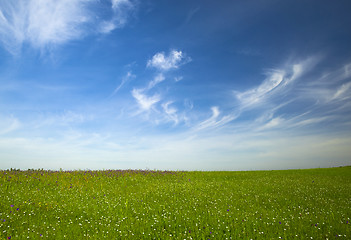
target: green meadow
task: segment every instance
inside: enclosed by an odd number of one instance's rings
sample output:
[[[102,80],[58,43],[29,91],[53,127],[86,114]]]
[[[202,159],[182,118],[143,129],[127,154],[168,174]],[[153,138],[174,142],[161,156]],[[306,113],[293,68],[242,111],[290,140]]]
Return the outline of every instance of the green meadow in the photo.
[[[351,239],[351,166],[338,168],[298,170],[270,171],[205,172],[122,170],[86,171],[55,171],[33,170],[22,171],[14,170],[0,171],[0,239]]]

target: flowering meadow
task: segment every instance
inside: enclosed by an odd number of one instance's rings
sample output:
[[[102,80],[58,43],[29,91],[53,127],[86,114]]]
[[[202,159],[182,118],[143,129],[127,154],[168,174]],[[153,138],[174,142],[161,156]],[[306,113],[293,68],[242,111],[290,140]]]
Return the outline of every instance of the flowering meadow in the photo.
[[[351,239],[351,167],[340,168],[273,171],[211,172],[156,171],[132,170],[76,171],[14,170],[0,171],[0,239],[217,239]]]

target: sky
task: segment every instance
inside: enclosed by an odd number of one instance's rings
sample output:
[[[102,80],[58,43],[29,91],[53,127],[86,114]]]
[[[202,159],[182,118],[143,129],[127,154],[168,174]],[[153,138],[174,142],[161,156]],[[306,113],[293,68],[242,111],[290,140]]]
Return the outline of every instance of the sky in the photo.
[[[0,2],[0,169],[16,168],[23,169],[33,168],[78,170],[97,169],[222,170],[261,170],[313,168],[351,165],[351,1],[249,0],[176,0],[12,0]]]

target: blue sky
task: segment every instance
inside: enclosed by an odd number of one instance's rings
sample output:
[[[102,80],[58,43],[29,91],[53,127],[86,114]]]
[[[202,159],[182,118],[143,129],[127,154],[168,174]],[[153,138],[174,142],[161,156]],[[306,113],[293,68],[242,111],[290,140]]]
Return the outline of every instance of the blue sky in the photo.
[[[349,1],[282,1],[264,0],[260,1],[148,0],[13,0],[0,2],[0,168],[89,169],[156,169],[179,170],[244,170],[306,168],[351,165],[351,18]]]

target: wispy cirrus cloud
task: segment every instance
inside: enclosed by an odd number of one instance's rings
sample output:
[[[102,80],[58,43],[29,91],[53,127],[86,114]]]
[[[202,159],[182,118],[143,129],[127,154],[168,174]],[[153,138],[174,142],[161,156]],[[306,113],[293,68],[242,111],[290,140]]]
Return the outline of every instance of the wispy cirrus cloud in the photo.
[[[75,0],[68,1],[64,0],[13,0],[0,3],[0,38],[6,49],[12,53],[17,53],[20,49],[23,43],[27,42],[34,47],[39,48],[46,47],[52,44],[61,44],[74,39],[84,36],[84,25],[91,21],[91,14],[88,9],[89,1]]]
[[[236,92],[235,96],[239,101],[239,114],[243,115],[254,108],[257,116],[255,121],[246,123],[256,131],[273,131],[277,129],[283,130],[302,129],[312,126],[324,126],[328,126],[328,129],[338,128],[344,124],[348,124],[347,117],[340,117],[349,115],[349,110],[351,95],[351,83],[349,78],[351,75],[348,70],[349,64],[337,69],[322,73],[322,76],[318,71],[314,71],[315,67],[318,62],[318,58],[310,58],[297,64],[288,65],[278,71],[273,72],[258,86],[243,92]],[[312,72],[311,76],[306,74]]]
[[[160,96],[156,94],[152,96],[148,96],[145,94],[143,89],[133,89],[132,91],[132,95],[137,102],[139,106],[141,111],[148,111],[153,108],[153,106],[161,100]]]
[[[86,35],[95,33],[98,26],[98,32],[104,33],[108,33],[117,28],[123,27],[126,24],[128,16],[134,8],[134,2],[127,0],[112,0],[111,5],[112,19],[106,21],[103,16],[99,16],[99,13],[94,12],[97,2],[92,0],[13,0],[11,1],[2,1],[0,4],[0,40],[5,48],[12,54],[18,54],[21,50],[23,44],[27,43],[31,46],[38,49],[45,49],[57,45],[63,44],[69,41],[84,38]]]
[[[266,79],[258,86],[243,92],[234,91],[235,97],[239,100],[241,108],[246,108],[255,106],[266,103],[264,102],[271,97],[281,94],[283,94],[290,90],[287,88],[292,85],[296,81],[309,71],[313,70],[314,66],[319,62],[320,58],[318,57],[312,57],[297,63],[288,65],[280,69],[271,69],[266,72]]]
[[[148,82],[147,86],[140,88],[134,88],[131,93],[133,97],[136,101],[140,109],[139,109],[138,113],[143,112],[149,112],[150,109],[156,110],[156,104],[161,103],[158,110],[153,112],[158,116],[154,116],[155,122],[173,122],[177,125],[180,120],[176,108],[170,106],[173,102],[166,99],[162,99],[160,94],[149,95],[150,90],[155,88],[159,84],[165,81],[167,72],[172,69],[178,69],[182,65],[190,61],[190,58],[185,56],[187,55],[181,51],[176,50],[172,50],[167,57],[164,52],[160,52],[155,54],[152,58],[147,61],[147,68],[154,68],[158,70],[154,76],[153,79]],[[181,79],[179,77],[176,81]]]
[[[177,113],[178,111],[175,107],[169,106],[173,103],[172,101],[168,101],[168,102],[162,104],[162,107],[166,115],[166,118],[171,121],[173,121],[176,126],[179,122],[179,118]]]
[[[113,92],[110,97],[114,96],[125,84],[135,78],[136,78],[136,74],[135,76],[131,71],[128,71],[127,73],[122,79],[121,83],[117,86]]]
[[[211,129],[220,127],[232,121],[237,117],[233,114],[226,115],[220,118],[221,113],[218,107],[217,106],[213,106],[212,108],[211,106],[212,115],[211,117],[197,124],[194,129],[197,131],[207,129]]]
[[[337,105],[342,103],[340,102],[346,102],[350,99],[351,83],[350,79],[351,77],[351,72],[349,69],[351,68],[351,64],[349,63],[336,69],[323,72],[321,76],[316,76],[304,84],[300,84],[298,94],[301,99],[305,99],[317,102],[318,106],[335,104]]]
[[[112,6],[112,10],[113,12],[112,17],[110,20],[106,20],[101,23],[99,29],[101,33],[109,33],[117,28],[119,28],[124,27],[127,22],[129,17],[131,14],[136,8],[136,1],[130,0],[112,0],[111,2]]]
[[[285,122],[283,121],[285,120],[280,117],[277,117],[270,119],[268,122],[261,126],[256,130],[260,131],[270,129],[277,127],[283,123],[281,122]]]
[[[151,96],[148,96],[147,92],[154,87],[159,83],[165,80],[165,76],[161,73],[154,77],[154,79],[149,82],[147,87],[143,88],[134,88],[131,93],[133,97],[136,101],[139,107],[142,112],[151,110],[155,104],[161,101],[161,97],[159,94],[155,94]]]
[[[178,77],[174,77],[175,82],[179,82],[179,81],[183,80],[183,76],[176,76]]]
[[[47,114],[43,116],[39,116],[31,126],[31,127],[36,128],[41,128],[47,126],[56,126],[56,127],[80,125],[81,124],[88,121],[92,121],[95,117],[91,114],[89,114],[89,115],[73,111],[65,111],[59,114]]]
[[[350,93],[351,86],[351,82],[347,82],[349,83],[342,84],[336,91],[332,98],[332,100],[337,100],[335,99],[343,100],[351,97],[349,91]]]
[[[180,66],[192,60],[181,51],[175,50],[171,50],[168,56],[166,56],[164,52],[160,52],[155,54],[147,63],[147,67],[153,67],[161,71],[168,71],[172,69],[176,69]]]
[[[6,134],[16,130],[21,127],[21,122],[16,118],[12,116],[8,117],[0,117],[0,135]]]
[[[269,75],[263,83],[257,87],[243,92],[235,92],[235,95],[242,105],[244,107],[252,106],[252,105],[261,103],[267,96],[267,95],[272,94],[272,90],[273,92],[282,82],[284,80],[285,72],[281,70],[274,70],[269,73]]]
[[[160,73],[156,75],[153,80],[150,81],[148,85],[148,89],[150,89],[157,85],[159,83],[165,80],[165,78],[164,74]]]
[[[193,123],[192,129],[196,131],[202,130],[219,129],[226,126],[226,129],[235,129],[235,131],[242,129],[246,129],[251,132],[270,132],[283,129],[287,131],[306,128],[312,126],[322,126],[327,123],[333,123],[336,127],[339,121],[345,121],[345,119],[334,115],[342,115],[350,105],[349,98],[350,100],[351,83],[348,79],[351,73],[347,66],[327,73],[323,73],[322,78],[315,68],[321,59],[318,57],[311,57],[297,63],[287,64],[283,67],[279,69],[273,69],[266,72],[266,78],[257,86],[242,92],[235,91],[234,95],[238,101],[239,105],[234,104],[232,109],[222,112],[218,106],[211,107],[212,115],[207,119]],[[251,111],[255,108],[255,112]],[[249,114],[250,118],[246,118]]]

